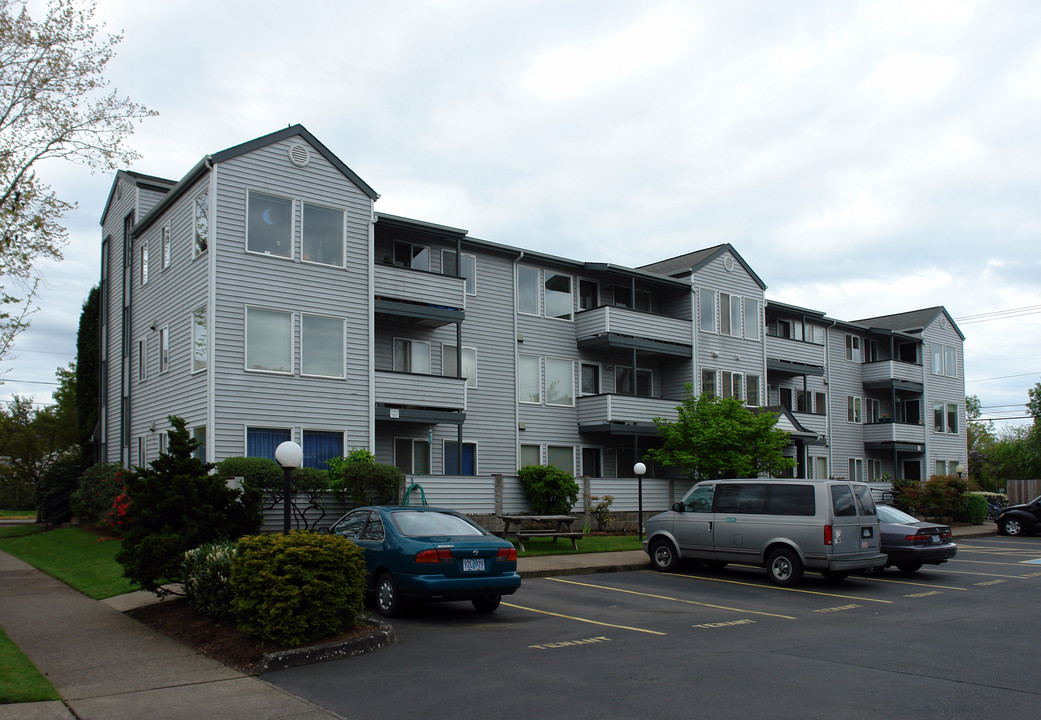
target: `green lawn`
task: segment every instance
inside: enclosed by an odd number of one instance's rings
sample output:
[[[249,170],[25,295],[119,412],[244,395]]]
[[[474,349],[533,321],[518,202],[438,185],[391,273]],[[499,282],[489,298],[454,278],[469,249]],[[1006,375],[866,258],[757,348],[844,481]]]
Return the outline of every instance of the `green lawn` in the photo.
[[[7,636],[0,628],[0,667],[4,668],[0,676],[0,705],[5,704],[57,700],[61,699],[53,687],[32,663]]]
[[[114,560],[121,544],[118,539],[103,537],[78,527],[71,527],[13,537],[7,533],[14,531],[25,531],[25,527],[5,528],[0,533],[0,549],[53,576],[94,599],[101,599],[137,590],[137,586],[122,576],[123,568]]]
[[[33,510],[12,510],[0,509],[0,518],[15,518],[19,519],[26,518],[36,518],[36,512]]]
[[[570,541],[565,539],[557,539],[555,543],[551,538],[533,538],[525,540],[526,551],[522,552],[518,551],[518,556],[523,557],[623,551],[638,550],[642,549],[641,541],[637,535],[612,535],[598,536],[594,535],[583,537],[577,541],[578,547],[577,551],[573,549]]]

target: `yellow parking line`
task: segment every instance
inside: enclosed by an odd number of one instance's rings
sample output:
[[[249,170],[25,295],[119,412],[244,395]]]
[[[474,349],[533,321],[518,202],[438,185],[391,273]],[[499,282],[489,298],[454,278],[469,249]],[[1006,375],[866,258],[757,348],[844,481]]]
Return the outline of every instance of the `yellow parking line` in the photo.
[[[894,601],[872,598],[867,598],[842,594],[821,592],[796,588],[785,587],[773,585],[769,585],[717,578],[713,578],[702,576],[697,576],[686,574],[675,573],[671,576],[700,580],[747,586],[752,587],[785,591],[830,597],[858,600],[888,604],[892,604]]]
[[[553,577],[547,579],[563,583],[599,589],[651,598],[660,599],[711,608],[748,614],[752,614],[791,620],[796,620],[793,616],[737,608],[700,602],[687,599],[611,587]]]
[[[602,626],[662,636],[666,635],[666,633],[645,629],[596,621],[590,619],[565,615],[548,611],[503,602],[502,605],[513,608],[570,620]]]
[[[1015,567],[1020,567],[1023,563],[1030,562],[1029,560],[1013,562],[976,561],[956,559],[958,563],[993,565]]]
[[[899,580],[870,576],[864,576],[862,579],[885,583],[901,584],[948,590],[967,591],[967,588],[963,588],[950,586],[937,585],[932,583],[918,582],[906,580]]]
[[[951,570],[944,570],[945,573],[956,574],[969,575],[987,577],[1007,578],[1014,579],[1026,579],[1022,576],[1014,575],[1007,575],[988,573],[966,572]]]

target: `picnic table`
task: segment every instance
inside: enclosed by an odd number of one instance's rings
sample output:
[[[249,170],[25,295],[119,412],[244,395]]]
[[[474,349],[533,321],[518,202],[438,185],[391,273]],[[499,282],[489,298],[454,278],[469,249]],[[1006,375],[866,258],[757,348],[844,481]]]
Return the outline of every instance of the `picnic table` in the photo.
[[[547,537],[552,538],[555,543],[558,538],[570,539],[574,549],[577,550],[577,539],[583,536],[582,531],[574,531],[573,524],[577,518],[570,515],[498,515],[499,519],[503,521],[504,527],[500,534],[504,537],[512,537],[516,539],[521,551],[525,551],[524,538]],[[555,526],[553,530],[543,529],[547,525]]]

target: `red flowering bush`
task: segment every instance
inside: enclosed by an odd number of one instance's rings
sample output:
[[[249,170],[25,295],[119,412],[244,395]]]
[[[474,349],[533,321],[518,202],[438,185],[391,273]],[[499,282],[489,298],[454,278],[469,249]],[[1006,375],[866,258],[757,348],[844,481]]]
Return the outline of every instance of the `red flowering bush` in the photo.
[[[131,506],[131,502],[124,485],[121,492],[114,498],[110,507],[100,519],[99,524],[108,529],[116,533],[121,533],[129,527],[130,521],[129,511]],[[123,479],[121,473],[117,473],[116,479],[122,483]]]
[[[112,512],[117,499],[122,494],[126,493],[126,471],[117,463],[98,463],[84,470],[80,477],[78,488],[73,493],[70,501],[74,514],[84,522],[104,524],[105,518]]]

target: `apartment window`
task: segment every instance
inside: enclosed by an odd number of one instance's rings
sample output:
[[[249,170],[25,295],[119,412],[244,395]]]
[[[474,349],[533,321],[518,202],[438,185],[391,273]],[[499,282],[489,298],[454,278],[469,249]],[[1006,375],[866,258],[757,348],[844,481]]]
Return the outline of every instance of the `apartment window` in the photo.
[[[820,456],[815,458],[814,457],[813,467],[814,477],[818,479],[828,479],[828,459],[824,456]]]
[[[275,461],[275,449],[283,442],[291,440],[291,430],[287,428],[267,428],[247,427],[246,434],[246,457],[262,457]]]
[[[546,380],[546,404],[551,405],[574,406],[574,361],[552,358],[546,358],[545,364]]]
[[[879,459],[868,459],[868,480],[874,482],[881,481],[883,473],[882,468],[882,461]]]
[[[650,292],[646,290],[636,290],[635,297],[634,309],[638,311],[647,312],[652,312],[652,296]]]
[[[162,249],[161,266],[163,270],[171,265],[171,233],[170,224],[165,224],[161,230],[161,241]]]
[[[293,318],[292,313],[251,307],[246,307],[246,369],[286,373],[292,373],[292,332]]]
[[[814,413],[820,415],[825,415],[827,411],[827,407],[826,394],[822,392],[816,392],[814,400]]]
[[[518,386],[519,402],[528,403],[541,403],[540,360],[539,356],[525,355],[520,355],[518,367]]]
[[[570,475],[574,476],[574,448],[569,446],[547,446],[547,464],[558,469],[562,470]]]
[[[946,376],[953,378],[957,376],[957,367],[956,348],[952,346],[944,346],[944,371]]]
[[[141,284],[144,285],[148,283],[149,267],[149,247],[147,241],[145,241],[141,248]]]
[[[465,278],[465,292],[469,295],[476,295],[476,256],[469,254],[463,254],[462,268],[457,267],[456,258],[456,252],[453,250],[442,250],[442,272],[444,275],[461,277]]]
[[[847,361],[856,362],[858,363],[862,361],[861,350],[861,338],[857,336],[847,334],[845,337],[845,353]]]
[[[144,381],[147,376],[147,365],[146,340],[140,340],[138,343],[138,377],[139,381]]]
[[[537,315],[539,311],[539,269],[530,267],[520,266],[518,270],[517,280],[518,284],[518,311],[522,313]]]
[[[137,438],[137,467],[144,468],[146,459],[145,454],[145,439],[142,435]]]
[[[583,447],[581,450],[581,471],[583,475],[596,478],[603,477],[602,454],[601,448],[597,447]]]
[[[809,399],[809,394],[807,391],[797,390],[796,395],[796,411],[802,413],[808,413],[809,411],[808,403]]]
[[[476,387],[476,352],[475,348],[464,346],[462,356],[462,371],[461,376],[466,378],[466,387]],[[448,377],[458,377],[458,353],[455,345],[442,345],[442,375]]]
[[[586,310],[593,309],[599,306],[599,287],[596,282],[588,280],[580,279],[578,283],[579,297],[579,306],[580,310]]]
[[[344,437],[342,431],[305,431],[303,433],[303,467],[322,469],[329,469],[328,462],[331,458],[344,456]]]
[[[826,330],[823,326],[807,325],[806,329],[807,333],[807,340],[815,344],[824,345],[826,340]]]
[[[632,367],[624,366],[615,366],[615,392],[620,394],[633,395],[644,397],[651,397],[653,381],[652,372],[646,369],[637,369],[635,391],[633,385]]]
[[[613,306],[631,309],[633,306],[632,287],[628,285],[611,285],[612,299]]]
[[[414,244],[402,241],[395,241],[393,251],[393,263],[398,266],[417,270],[430,271],[430,251],[429,247]]]
[[[547,271],[545,279],[545,313],[546,317],[571,320],[572,316],[573,305],[571,287],[572,278],[570,276]]]
[[[345,343],[344,322],[343,318],[303,314],[302,319],[302,343],[301,370],[302,374],[329,377],[344,377],[344,347]]]
[[[457,441],[446,441],[444,443],[444,474],[451,476],[477,476],[477,447],[475,443],[462,443],[462,468],[459,467],[459,445]]]
[[[745,375],[745,388],[746,386],[745,401],[746,405],[756,407],[760,406],[760,376],[756,375]]]
[[[881,419],[881,403],[878,399],[867,398],[868,423],[878,423]]]
[[[946,461],[942,460],[936,460],[934,470],[935,470],[934,474],[938,476],[942,476],[946,475]]]
[[[794,409],[793,390],[790,388],[779,388],[779,404],[790,411]]]
[[[716,385],[716,372],[713,370],[703,369],[701,374],[702,394],[708,394],[712,396],[718,396]]]
[[[864,461],[860,458],[849,458],[849,475],[848,479],[851,481],[863,482],[864,478]]]
[[[193,452],[193,457],[204,462],[206,461],[207,453],[207,448],[206,443],[207,439],[206,426],[202,425],[192,428],[191,438],[196,442],[196,446]],[[160,438],[160,452],[166,452],[166,435],[164,432]]]
[[[207,251],[208,245],[208,238],[209,224],[208,220],[209,204],[208,192],[204,192],[197,196],[193,204],[193,256],[197,256]]]
[[[870,339],[866,340],[864,345],[865,357],[865,362],[869,363],[878,362],[879,357],[877,341]]]
[[[958,404],[947,404],[947,433],[956,434],[959,432],[958,409]]]
[[[863,423],[862,410],[862,397],[847,396],[847,421],[853,423]]]
[[[425,341],[416,341],[407,339],[395,338],[393,348],[393,369],[397,372],[424,374],[430,374],[430,344]]]
[[[307,203],[303,203],[302,249],[302,260],[334,266],[343,266],[344,243],[343,238],[344,214],[342,210],[337,210]]]
[[[722,371],[722,392],[724,398],[733,398],[743,402],[743,375],[739,373],[732,373],[728,371]]]
[[[207,308],[203,305],[194,311],[192,317],[192,372],[206,370],[208,359]]]
[[[163,373],[167,371],[169,367],[169,327],[164,327],[159,330],[159,372]]]
[[[945,405],[942,403],[934,403],[933,407],[934,413],[934,432],[939,433],[945,432]]]
[[[715,313],[715,301],[716,295],[714,291],[701,289],[699,301],[701,330],[708,332],[716,332]]]
[[[430,443],[426,440],[403,438],[395,438],[395,465],[407,474],[430,475]]]
[[[166,454],[168,447],[168,434],[165,430],[159,433],[159,454]]]
[[[742,332],[742,298],[724,293],[720,293],[719,297],[720,305],[720,330],[721,334],[736,336],[741,336]]]
[[[522,444],[520,447],[520,467],[524,467],[532,465],[541,465],[541,450],[539,445],[526,445]]]
[[[293,203],[291,199],[250,191],[247,202],[247,249],[252,252],[288,258],[292,256],[292,215]]]
[[[581,395],[595,395],[600,393],[600,374],[601,370],[599,364],[582,363],[580,367],[581,377]]]
[[[746,339],[759,340],[760,314],[758,301],[745,298],[744,303],[744,336]]]

